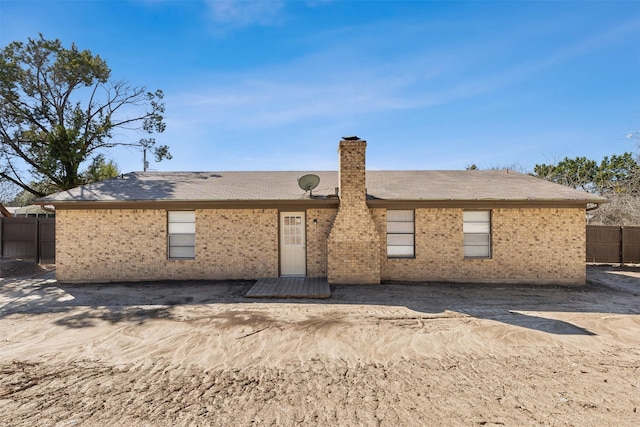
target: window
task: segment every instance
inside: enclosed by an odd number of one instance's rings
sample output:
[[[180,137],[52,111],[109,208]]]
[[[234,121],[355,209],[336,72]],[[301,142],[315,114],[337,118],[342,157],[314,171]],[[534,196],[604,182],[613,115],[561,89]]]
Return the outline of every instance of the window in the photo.
[[[191,259],[195,258],[195,211],[168,211],[168,259]]]
[[[464,255],[465,258],[491,258],[491,211],[463,211]]]
[[[302,215],[285,215],[283,218],[283,232],[284,244],[288,246],[302,246],[303,244],[302,238],[303,234],[304,226],[302,220],[303,219]]]
[[[391,258],[407,258],[414,257],[415,253],[414,236],[414,210],[387,210],[387,256]]]

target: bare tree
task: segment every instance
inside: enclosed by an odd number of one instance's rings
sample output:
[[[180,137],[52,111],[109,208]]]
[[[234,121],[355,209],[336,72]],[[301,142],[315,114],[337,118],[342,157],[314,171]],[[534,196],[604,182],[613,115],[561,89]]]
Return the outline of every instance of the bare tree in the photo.
[[[19,192],[20,188],[12,182],[4,179],[0,179],[0,203],[6,204],[14,200],[16,196]]]

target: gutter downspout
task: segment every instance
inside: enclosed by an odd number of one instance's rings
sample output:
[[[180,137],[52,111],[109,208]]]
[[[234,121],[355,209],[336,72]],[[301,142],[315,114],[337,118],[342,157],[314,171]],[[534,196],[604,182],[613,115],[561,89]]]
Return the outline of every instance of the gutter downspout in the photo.
[[[50,208],[46,207],[44,203],[39,203],[38,205],[44,210],[48,212],[55,213],[55,208]],[[52,204],[51,206],[53,206]]]

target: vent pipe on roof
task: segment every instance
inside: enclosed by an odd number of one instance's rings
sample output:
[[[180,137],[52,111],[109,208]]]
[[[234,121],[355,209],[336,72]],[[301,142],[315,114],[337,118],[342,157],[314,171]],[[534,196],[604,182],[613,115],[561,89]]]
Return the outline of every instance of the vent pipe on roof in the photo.
[[[147,148],[143,149],[143,172],[145,172],[148,170],[149,166],[149,162],[147,161],[146,154],[146,149]]]

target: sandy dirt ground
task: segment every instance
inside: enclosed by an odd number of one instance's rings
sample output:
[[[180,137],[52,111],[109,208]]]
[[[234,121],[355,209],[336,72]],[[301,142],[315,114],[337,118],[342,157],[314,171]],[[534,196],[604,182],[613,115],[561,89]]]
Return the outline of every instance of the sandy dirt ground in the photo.
[[[241,426],[268,425],[324,425],[403,426],[434,425],[491,426],[640,426],[640,268],[589,267],[589,284],[582,288],[459,284],[389,284],[377,286],[337,286],[328,300],[253,300],[242,297],[252,282],[180,282],[145,284],[62,285],[42,270],[2,271],[0,282],[0,418],[2,425],[47,426],[92,425],[131,426],[200,425]]]

